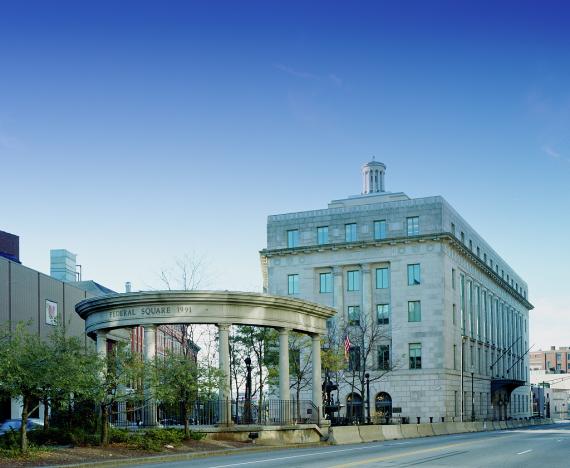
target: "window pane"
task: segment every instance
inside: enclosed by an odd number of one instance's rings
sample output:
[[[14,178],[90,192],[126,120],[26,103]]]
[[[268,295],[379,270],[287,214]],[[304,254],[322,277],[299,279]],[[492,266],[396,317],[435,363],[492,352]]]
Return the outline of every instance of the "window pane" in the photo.
[[[418,264],[410,264],[412,265],[408,265],[408,285],[419,285],[420,283],[420,265]]]
[[[379,325],[385,325],[389,324],[389,304],[378,304],[377,307],[377,320]]]
[[[407,235],[410,236],[419,235],[419,217],[409,217],[411,218],[407,218]]]
[[[421,369],[421,343],[409,343],[409,369]]]
[[[411,322],[420,322],[421,320],[421,310],[420,301],[409,301],[408,304],[408,321]]]
[[[346,242],[353,242],[357,240],[357,227],[356,223],[345,224],[345,238]]]
[[[390,367],[390,356],[389,345],[380,345],[378,348],[378,369],[381,370],[388,370]]]
[[[379,289],[384,289],[389,287],[388,282],[388,268],[377,268],[376,271],[376,288]]]
[[[296,247],[298,247],[299,243],[299,231],[297,230],[288,230],[287,233],[287,244],[289,248]]]
[[[358,306],[348,306],[348,324],[351,326],[356,326],[360,325],[360,307]]]
[[[298,274],[294,274],[292,275],[288,275],[288,294],[298,294],[299,292],[299,284],[298,280],[299,276]]]
[[[317,243],[321,245],[324,244],[328,244],[329,240],[328,239],[328,226],[324,226],[322,227],[318,227],[317,230]]]
[[[319,288],[320,293],[331,293],[332,291],[332,273],[320,273],[320,290]]]
[[[386,237],[386,221],[384,220],[380,220],[378,221],[374,221],[374,239],[385,239]]]
[[[355,270],[353,271],[348,271],[347,274],[347,290],[350,291],[359,291],[360,289],[360,272],[359,270]]]

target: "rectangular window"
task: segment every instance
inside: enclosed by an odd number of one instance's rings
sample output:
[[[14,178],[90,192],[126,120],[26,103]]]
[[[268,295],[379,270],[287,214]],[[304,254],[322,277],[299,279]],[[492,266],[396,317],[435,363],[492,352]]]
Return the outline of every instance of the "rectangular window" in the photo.
[[[320,227],[317,227],[317,244],[321,245],[330,243],[329,242],[329,233],[328,226],[324,226]]]
[[[345,241],[348,242],[353,242],[357,241],[357,224],[355,223],[351,223],[349,224],[345,224]]]
[[[472,252],[473,248],[472,240],[469,240],[469,248]]]
[[[487,264],[487,255],[485,252],[483,255],[484,259],[484,263]]]
[[[348,306],[348,324],[351,326],[359,326],[360,324],[360,307],[358,306]]]
[[[360,289],[360,271],[358,270],[354,270],[352,271],[348,271],[347,274],[347,291],[359,291]]]
[[[385,289],[389,287],[389,269],[387,268],[377,268],[376,271],[376,288],[379,289]]]
[[[407,264],[408,281],[408,285],[419,285],[420,283],[420,264],[409,264],[408,266]]]
[[[452,319],[454,326],[456,323],[456,304],[453,304],[452,309]]]
[[[298,247],[299,245],[299,231],[300,230],[297,229],[293,230],[288,230],[287,233],[287,244],[288,248]]]
[[[319,276],[319,292],[322,293],[330,293],[333,291],[332,282],[332,274],[331,272],[328,272],[324,273],[320,273]]]
[[[360,371],[361,366],[360,347],[358,346],[351,346],[349,350],[349,371],[351,371],[355,372]]]
[[[461,240],[461,241],[464,245],[465,241],[465,236],[464,232],[461,232],[460,236]]]
[[[409,343],[409,369],[421,369],[422,365],[421,364],[421,343]]]
[[[452,289],[456,290],[456,273],[454,268],[452,268],[451,273],[451,279]]]
[[[420,322],[421,320],[421,306],[420,301],[409,301],[408,304],[408,321],[411,322]]]
[[[407,220],[407,235],[410,236],[414,236],[419,235],[420,231],[419,230],[419,217],[408,217]]]
[[[378,348],[378,369],[381,370],[389,370],[390,368],[390,352],[389,345],[380,345]]]
[[[290,274],[292,275],[288,275],[288,294],[290,295],[299,293],[299,275],[297,274]]]
[[[466,320],[465,317],[465,278],[463,274],[460,274],[460,311],[461,319],[462,335],[465,335]]]
[[[387,237],[386,228],[386,221],[384,220],[376,220],[378,221],[374,221],[374,238],[375,240],[384,239]]]
[[[456,231],[455,224],[453,223],[451,223],[451,232],[455,237]]]
[[[453,347],[453,369],[456,370],[457,370],[457,345],[454,344]]]
[[[388,325],[390,321],[390,319],[389,304],[377,304],[377,321],[379,325]]]
[[[476,250],[477,256],[480,257],[480,247],[478,246],[477,245]]]

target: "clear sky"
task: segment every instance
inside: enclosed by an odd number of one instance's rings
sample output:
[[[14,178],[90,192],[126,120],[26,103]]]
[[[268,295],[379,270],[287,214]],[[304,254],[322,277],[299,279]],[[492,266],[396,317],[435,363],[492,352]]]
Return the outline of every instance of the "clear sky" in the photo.
[[[49,273],[49,248],[66,248],[77,254],[86,279],[94,279],[120,292],[129,280],[137,290],[159,285],[158,272],[179,257],[192,252],[207,259],[211,288],[260,290],[259,250],[265,246],[266,218],[269,214],[326,207],[327,201],[360,192],[360,166],[374,155],[387,165],[387,189],[418,197],[442,194],[528,283],[531,303],[531,342],[539,346],[570,345],[570,312],[568,287],[570,215],[570,5],[563,1],[526,1],[310,2],[40,1],[0,2],[0,229],[20,235],[23,264]]]

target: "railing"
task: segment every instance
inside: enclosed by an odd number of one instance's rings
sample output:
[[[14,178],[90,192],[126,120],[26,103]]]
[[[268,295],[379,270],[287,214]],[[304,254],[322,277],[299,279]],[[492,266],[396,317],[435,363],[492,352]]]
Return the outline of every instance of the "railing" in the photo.
[[[319,410],[310,400],[276,400],[272,399],[263,401],[261,407],[258,401],[249,401],[241,400],[196,400],[188,403],[188,422],[190,426],[213,426],[230,424],[243,425],[248,424],[265,425],[319,424]],[[116,427],[145,427],[145,412],[149,412],[150,405],[142,403],[131,407],[114,408],[111,415],[111,424]],[[184,417],[181,405],[173,406],[159,403],[156,408],[157,420],[157,425],[167,427],[184,426]]]

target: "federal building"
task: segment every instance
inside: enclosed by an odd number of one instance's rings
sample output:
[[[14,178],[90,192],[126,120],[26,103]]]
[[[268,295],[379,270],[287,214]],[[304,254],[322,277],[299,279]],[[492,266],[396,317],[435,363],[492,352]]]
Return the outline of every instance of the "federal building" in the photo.
[[[382,411],[415,421],[434,421],[500,419],[528,417],[531,413],[528,349],[529,345],[529,312],[534,306],[528,301],[528,285],[443,197],[410,198],[404,192],[386,192],[386,165],[373,160],[362,167],[362,194],[332,201],[323,209],[271,215],[267,223],[267,247],[260,252],[265,293],[291,296],[333,307],[337,313],[335,319],[348,324],[347,330],[366,316],[385,329],[385,333],[377,348],[370,374],[382,372],[384,377],[370,383],[370,403],[372,414],[377,409],[376,402],[382,402]],[[366,403],[351,387],[340,385],[339,400],[344,407]],[[358,347],[358,340],[351,339],[351,351]]]

